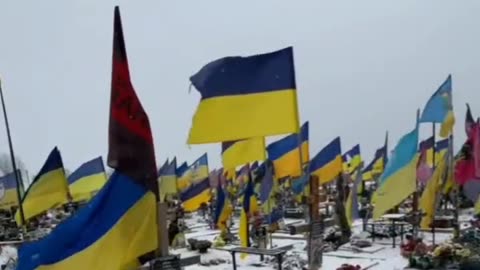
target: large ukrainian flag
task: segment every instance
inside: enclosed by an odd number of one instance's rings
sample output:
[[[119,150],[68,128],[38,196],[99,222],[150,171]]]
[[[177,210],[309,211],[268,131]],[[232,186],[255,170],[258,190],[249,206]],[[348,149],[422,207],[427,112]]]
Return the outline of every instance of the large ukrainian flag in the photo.
[[[380,178],[379,186],[372,199],[375,203],[373,218],[376,219],[380,218],[383,214],[397,205],[415,191],[416,187],[416,172],[418,157],[418,124],[415,129],[402,137],[395,148],[391,158],[387,164],[383,173]]]
[[[188,144],[199,144],[229,141],[289,133],[298,133],[300,124],[298,113],[294,66],[293,48],[289,47],[275,52],[247,57],[226,57],[212,62],[203,67],[199,72],[189,78],[191,82],[201,95],[201,100],[193,119],[188,140]]]
[[[8,210],[10,211],[12,206],[18,206],[18,201],[17,184],[15,175],[14,171],[10,173],[5,175],[1,177],[0,178],[0,209]],[[17,170],[17,173],[20,174],[20,170]]]
[[[59,206],[68,202],[68,183],[65,174],[63,164],[59,150],[55,147],[49,155],[45,163],[27,190],[22,199],[22,205],[26,221],[48,210]],[[21,218],[18,210],[15,217],[17,224],[21,224]]]
[[[207,203],[210,201],[211,197],[210,181],[209,181],[208,177],[198,183],[193,185],[192,185],[186,190],[180,194],[180,200],[182,201],[184,210],[187,212],[192,212],[197,211],[200,207],[202,203]]]
[[[68,177],[70,192],[73,201],[77,202],[80,201],[90,200],[105,184],[107,179],[103,163],[102,157],[98,157],[94,159],[83,164]]]
[[[242,165],[255,161],[262,160],[266,160],[265,147],[265,141],[264,137],[256,137],[242,140],[225,142],[222,143],[222,162],[224,168],[235,168]]]
[[[291,177],[299,177],[302,173],[302,167],[300,163],[300,152],[299,143],[301,142],[302,161],[307,164],[309,160],[309,125],[307,120],[301,128],[300,134],[292,134],[268,145],[267,150],[269,159],[273,161],[276,179],[278,179],[290,176]]]
[[[340,137],[337,137],[325,147],[311,160],[310,165],[310,174],[318,176],[321,184],[325,184],[336,179],[341,173],[343,168],[343,164],[341,152],[341,146]]]
[[[116,6],[114,28],[114,47],[112,63],[112,88],[109,130],[109,142],[108,165],[116,169],[107,183],[86,207],[79,209],[76,214],[60,224],[48,235],[40,240],[23,244],[19,250],[19,260],[16,270],[98,270],[102,269],[123,270],[138,269],[138,258],[155,250],[158,246],[157,223],[157,196],[158,192],[157,173],[152,136],[148,117],[136,95],[130,81],[119,11]],[[126,98],[132,107],[118,106],[118,98]],[[130,108],[135,108],[136,115],[142,118],[130,117]]]
[[[135,269],[133,268],[124,268],[141,255],[156,248],[156,213],[150,209],[155,205],[155,195],[137,183],[131,178],[115,171],[103,189],[89,202],[88,207],[83,207],[71,218],[58,225],[52,233],[39,241],[23,244],[19,251],[19,261],[18,270],[60,270],[67,269],[72,270],[95,269]]]
[[[450,74],[445,81],[438,89],[430,98],[425,106],[425,107],[419,120],[419,122],[423,123],[427,122],[436,123],[441,123],[441,127],[440,134],[441,137],[446,137],[450,135],[452,131],[455,121],[453,110],[452,101],[452,79]]]

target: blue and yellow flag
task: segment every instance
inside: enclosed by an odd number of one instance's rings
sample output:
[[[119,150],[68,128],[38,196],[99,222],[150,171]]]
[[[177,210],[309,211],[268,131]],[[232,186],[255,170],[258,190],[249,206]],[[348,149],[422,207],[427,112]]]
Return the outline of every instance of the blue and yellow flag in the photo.
[[[235,168],[223,168],[222,171],[222,175],[225,179],[227,181],[230,183],[233,183],[237,176],[237,172],[236,172]]]
[[[263,176],[261,183],[261,186],[259,194],[259,198],[262,205],[268,202],[269,199],[274,186],[273,175],[273,168],[270,162],[266,161],[264,167],[265,165]]]
[[[453,110],[452,101],[452,79],[450,74],[445,81],[427,102],[420,118],[419,122],[423,123],[427,122],[436,123],[441,123],[441,129],[439,135],[442,137],[447,137],[451,134],[455,121]]]
[[[1,177],[0,178],[0,209],[2,209],[10,211],[12,206],[17,206],[19,205],[18,201],[17,184],[15,175],[14,171],[10,173],[5,175]],[[19,175],[21,171],[17,170],[17,175]]]
[[[454,169],[455,159],[453,156],[453,149],[450,143],[453,139],[451,135],[449,138],[440,141],[436,143],[436,159],[437,166],[442,161],[444,156],[448,157],[447,158],[446,178],[443,185],[442,192],[443,194],[447,194],[453,189],[456,184],[454,180]],[[453,159],[451,163],[450,159]],[[453,165],[452,169],[450,167]]]
[[[383,172],[388,159],[387,158],[387,146],[385,145],[378,149],[377,149],[371,162],[364,168],[362,173],[363,175],[363,179],[364,181],[368,181],[375,180],[375,177],[382,174]]]
[[[273,161],[276,177],[278,179],[290,176],[295,177],[302,175],[302,167],[300,163],[300,151],[299,144],[301,143],[302,160],[305,165],[309,160],[309,125],[307,120],[301,128],[300,134],[292,134],[268,145],[267,150],[269,159]]]
[[[256,161],[252,163],[250,167],[250,171],[253,173],[254,172],[259,168],[259,163],[260,162]]]
[[[107,180],[103,162],[102,157],[99,157],[94,159],[83,164],[68,177],[69,188],[72,201],[76,202],[89,200],[103,187]]]
[[[435,146],[436,156],[436,161],[440,161],[443,154],[447,152],[449,149],[449,144],[451,139],[450,137],[437,142],[436,142]],[[438,155],[438,159],[437,157]]]
[[[217,185],[217,191],[216,206],[214,214],[214,222],[220,230],[225,230],[227,221],[230,217],[231,214],[233,210],[232,206],[221,185]]]
[[[308,185],[309,181],[309,175],[307,174],[305,174],[301,176],[301,177],[294,180],[292,180],[292,184],[291,188],[292,192],[296,195],[298,195],[302,193]]]
[[[204,180],[204,179],[209,177],[208,158],[207,153],[205,153],[193,163],[190,167],[190,168],[192,172],[192,181],[191,179],[192,184],[195,184],[199,182]]]
[[[177,192],[181,192],[185,190],[191,185],[192,181],[192,173],[191,166],[188,166],[186,161],[181,166],[176,169],[177,183]]]
[[[341,147],[340,137],[337,137],[325,147],[311,160],[310,165],[310,174],[318,176],[321,184],[325,184],[336,179],[341,173],[343,169],[343,164],[342,160]]]
[[[161,170],[159,174],[159,187],[160,197],[163,201],[167,195],[173,195],[178,193],[177,186],[176,163],[176,158],[175,158]]]
[[[164,169],[165,171],[166,167],[170,164],[168,157],[167,159],[164,163],[159,169],[158,171],[158,175],[161,175]]]
[[[203,203],[207,203],[206,204],[210,201],[211,197],[211,193],[210,184],[209,178],[208,177],[203,180],[197,183],[192,185],[180,194],[180,200],[182,201],[184,210],[187,212],[193,212],[198,210]]]
[[[435,147],[434,149],[435,144],[434,137],[432,136],[420,142],[418,151],[419,151],[420,155],[421,153],[425,153],[426,159],[427,160],[425,160],[429,167],[433,167],[433,156],[435,152]]]
[[[160,179],[160,175],[162,175],[163,171],[167,168],[170,163],[169,159],[167,158],[163,164],[160,168],[159,170],[158,168],[158,180],[157,178],[158,182],[158,194],[160,194],[160,197],[163,198],[160,193],[161,193],[160,190],[161,190],[160,183],[161,185]],[[162,199],[161,199],[162,201],[164,200]]]
[[[358,144],[351,149],[342,155],[343,167],[343,171],[349,174],[351,174],[355,171],[362,161],[361,156],[360,149],[360,145]]]
[[[415,191],[416,185],[416,172],[418,157],[418,124],[415,129],[402,137],[395,148],[391,158],[387,164],[384,171],[379,180],[379,186],[372,199],[375,204],[373,215],[374,220],[380,218],[383,214],[397,205]]]
[[[423,150],[421,149],[426,149],[426,156],[427,164],[431,167],[433,168],[433,162],[435,159],[436,166],[440,161],[441,159],[443,154],[448,150],[449,142],[449,138],[444,139],[435,143],[434,143],[433,139],[434,140],[433,136],[421,142],[419,147],[419,151]],[[435,158],[433,155],[435,152]]]
[[[356,170],[358,171],[355,175],[355,179],[352,187],[345,203],[345,208],[347,220],[349,225],[352,226],[354,220],[359,218],[358,203],[358,191],[360,184],[361,186],[362,178],[362,173],[358,173],[362,171],[361,165],[361,161],[359,165],[358,165]]]
[[[442,185],[442,179],[446,169],[446,155],[444,154],[438,162],[438,166],[436,167],[434,172],[432,176],[428,181],[422,194],[419,201],[419,207],[425,215],[421,219],[420,227],[423,229],[430,229],[433,222],[437,207],[438,195]]]
[[[254,184],[251,178],[249,178],[243,195],[242,202],[242,206],[240,219],[239,232],[240,243],[242,247],[250,247],[249,236],[249,216],[252,216],[256,212],[257,208],[257,201],[254,192]],[[241,258],[245,258],[246,254],[241,254]]]
[[[256,137],[253,138],[242,140],[226,142],[222,142],[222,162],[224,168],[235,168],[242,165],[252,162],[266,159],[265,146],[265,141],[264,137]]]
[[[264,214],[267,218],[268,223],[271,224],[277,221],[272,219],[273,218],[272,213],[275,206],[275,201],[272,196],[272,192],[274,187],[274,173],[273,164],[269,161],[265,162],[264,174],[261,182],[259,196],[263,211]]]
[[[188,140],[188,144],[197,144],[233,141],[242,139],[290,133],[298,133],[300,127],[297,104],[297,94],[295,82],[293,48],[289,47],[278,51],[247,57],[227,57],[211,62],[190,78],[191,84],[201,93],[201,100],[194,115]]]
[[[240,170],[236,173],[235,181],[234,181],[237,186],[244,186],[250,176],[250,166],[251,165],[247,164],[243,166],[242,166]]]
[[[62,205],[68,202],[68,183],[65,174],[63,164],[60,153],[56,146],[49,155],[45,163],[27,190],[22,199],[22,203],[25,219],[28,220],[48,210]],[[17,224],[21,224],[21,218],[18,210],[15,217]]]
[[[175,172],[177,176],[177,177],[181,177],[189,168],[188,164],[187,162],[183,162],[181,165],[176,168]]]

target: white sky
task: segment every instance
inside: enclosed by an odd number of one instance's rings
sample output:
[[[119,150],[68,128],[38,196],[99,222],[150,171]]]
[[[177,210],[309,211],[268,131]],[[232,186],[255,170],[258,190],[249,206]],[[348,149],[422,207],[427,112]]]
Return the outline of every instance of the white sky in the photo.
[[[474,114],[480,111],[479,75],[480,71],[480,0],[450,1],[433,0],[373,1],[267,0],[219,1],[146,1],[78,0],[32,1],[1,1],[0,6],[0,68],[16,152],[26,163],[32,175],[38,171],[50,150],[58,144],[67,168],[73,170],[83,162],[99,155],[106,156],[112,44],[113,10],[115,4],[120,4],[133,84],[150,118],[154,135],[158,164],[175,155],[181,160],[193,161],[205,151],[209,152],[211,167],[220,166],[219,145],[187,146],[186,140],[192,117],[199,99],[197,91],[188,94],[189,77],[209,61],[225,56],[254,54],[294,46],[301,119],[310,121],[310,146],[312,155],[337,135],[342,136],[343,151],[360,142],[363,155],[368,162],[376,148],[382,145],[386,129],[390,132],[390,150],[400,137],[414,127],[416,108],[422,108],[430,96],[449,74],[453,73],[454,103],[457,118],[456,133],[456,149],[465,138],[463,127],[466,101],[471,104]],[[2,118],[0,129],[0,152],[9,152]],[[431,127],[422,128],[422,139],[429,135]]]

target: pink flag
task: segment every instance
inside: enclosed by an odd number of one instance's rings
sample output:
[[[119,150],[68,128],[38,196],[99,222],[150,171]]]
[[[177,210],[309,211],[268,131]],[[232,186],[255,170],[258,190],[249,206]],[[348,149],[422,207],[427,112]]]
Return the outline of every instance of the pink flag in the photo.
[[[422,149],[421,152],[420,157],[417,168],[417,178],[419,182],[425,185],[431,177],[433,172],[433,171],[428,164],[426,159],[427,155],[426,153],[427,149]]]

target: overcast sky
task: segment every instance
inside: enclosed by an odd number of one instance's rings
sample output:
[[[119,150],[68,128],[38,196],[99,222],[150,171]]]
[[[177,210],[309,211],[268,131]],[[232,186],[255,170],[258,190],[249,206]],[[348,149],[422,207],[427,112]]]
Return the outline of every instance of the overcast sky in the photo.
[[[463,126],[466,102],[470,103],[476,117],[480,111],[480,0],[446,1],[437,0],[367,1],[274,0],[212,1],[145,1],[79,0],[33,1],[1,1],[0,6],[0,68],[16,153],[25,161],[32,175],[38,172],[50,150],[56,145],[60,148],[66,168],[73,170],[83,162],[100,155],[106,156],[111,67],[113,15],[114,5],[120,4],[133,84],[151,120],[158,163],[176,155],[180,160],[193,161],[205,151],[209,152],[211,168],[220,166],[220,145],[186,146],[186,138],[200,95],[195,91],[188,93],[189,77],[209,61],[225,56],[254,54],[272,51],[288,46],[294,46],[301,121],[310,120],[310,147],[312,155],[336,136],[341,136],[343,151],[360,142],[363,155],[369,161],[375,149],[383,143],[385,131],[390,131],[390,149],[399,138],[414,127],[416,109],[421,108],[450,72],[453,77],[454,105],[457,118],[455,148],[465,139]],[[3,124],[0,129],[0,152],[9,152]],[[422,139],[431,134],[431,126],[422,128]]]

